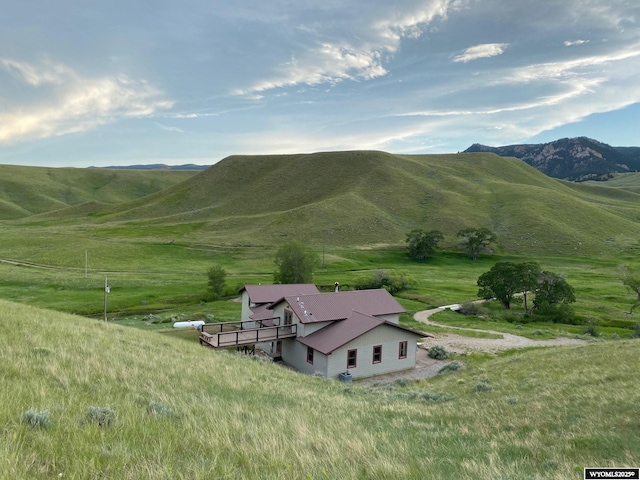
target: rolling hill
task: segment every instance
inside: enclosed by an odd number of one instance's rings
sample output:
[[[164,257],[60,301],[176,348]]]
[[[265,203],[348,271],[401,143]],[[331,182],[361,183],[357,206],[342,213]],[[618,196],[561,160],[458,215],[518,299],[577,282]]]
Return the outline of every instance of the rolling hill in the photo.
[[[30,167],[7,165],[0,165],[0,220],[24,218],[36,214],[53,211],[88,202],[108,204],[117,204],[140,198],[181,182],[198,172],[192,171],[146,171],[67,168]]]
[[[19,224],[76,223],[107,236],[130,230],[139,239],[232,245],[276,245],[293,238],[315,245],[366,246],[381,244],[403,245],[406,233],[414,228],[439,229],[445,233],[444,248],[456,247],[458,230],[467,227],[488,227],[499,235],[499,248],[511,253],[592,254],[635,247],[640,236],[640,195],[628,190],[602,188],[557,181],[516,159],[488,153],[447,155],[394,155],[374,150],[290,155],[258,156],[231,156],[178,184],[137,199],[106,205],[95,196],[90,202],[22,219]],[[157,238],[161,225],[171,231],[171,237]]]
[[[471,226],[487,226],[499,235],[501,246],[509,252],[544,251],[550,253],[597,252],[614,246],[621,248],[636,243],[640,230],[639,196],[634,193],[568,184],[550,178],[520,161],[491,154],[431,155],[393,155],[382,152],[353,151],[279,156],[236,156],[227,158],[205,171],[176,186],[141,199],[104,209],[95,215],[95,221],[103,225],[129,223],[143,230],[146,224],[197,224],[199,235],[224,243],[249,244],[277,244],[290,237],[314,244],[355,245],[402,243],[407,232],[414,228],[437,229],[444,231],[450,245],[456,242],[455,235],[460,229]],[[198,234],[191,229],[190,236]]]

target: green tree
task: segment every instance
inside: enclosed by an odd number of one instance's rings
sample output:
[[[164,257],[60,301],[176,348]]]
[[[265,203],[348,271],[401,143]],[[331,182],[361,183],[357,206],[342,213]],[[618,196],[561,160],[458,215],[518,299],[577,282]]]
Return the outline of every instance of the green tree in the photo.
[[[528,312],[528,305],[527,300],[529,291],[535,291],[538,285],[539,276],[541,275],[541,269],[538,263],[534,262],[525,262],[520,264],[517,264],[519,280],[519,292],[522,293],[524,304],[524,308],[525,312]]]
[[[434,230],[427,232],[421,229],[415,229],[407,234],[406,242],[409,255],[412,259],[419,260],[426,260],[434,255],[440,241],[444,238],[442,232],[437,230]]]
[[[226,281],[227,272],[224,268],[218,265],[214,265],[208,269],[207,273],[208,279],[208,284],[212,299],[216,300],[222,297],[224,292]]]
[[[560,275],[547,271],[543,271],[538,276],[537,285],[535,289],[535,298],[533,304],[533,311],[543,306],[550,306],[555,307],[561,304],[565,304],[572,303],[576,301],[573,287]]]
[[[635,303],[631,307],[629,313],[630,315],[633,314],[634,309],[640,306],[640,272],[634,271],[625,266],[620,267],[621,275],[621,280],[624,286],[633,293],[636,297]]]
[[[311,283],[313,278],[313,271],[319,264],[319,259],[318,255],[303,244],[295,241],[291,241],[281,246],[276,253],[274,261],[277,267],[274,273],[274,282],[281,284]]]
[[[462,244],[465,251],[471,260],[476,260],[481,252],[487,248],[492,243],[496,242],[497,238],[495,234],[488,229],[483,227],[484,228],[466,228],[459,231],[457,235],[458,237],[462,237]]]
[[[515,294],[521,291],[522,287],[520,277],[521,273],[518,264],[511,262],[497,262],[489,271],[484,273],[478,278],[477,283],[479,287],[478,296],[486,300],[489,300],[494,298],[501,302],[505,309],[509,309],[512,301]]]

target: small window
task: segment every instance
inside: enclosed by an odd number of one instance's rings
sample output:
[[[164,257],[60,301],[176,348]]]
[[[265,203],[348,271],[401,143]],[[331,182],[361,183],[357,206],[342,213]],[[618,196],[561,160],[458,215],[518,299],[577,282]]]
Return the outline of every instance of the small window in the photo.
[[[311,364],[315,363],[314,362],[314,349],[310,347],[307,347],[307,362]]]
[[[352,349],[354,350],[348,350],[347,353],[347,368],[356,368],[357,364],[357,349]]]
[[[402,359],[407,358],[408,346],[408,342],[406,341],[401,341],[399,344],[399,357],[397,358]]]
[[[373,358],[372,363],[376,364],[377,363],[381,363],[382,359],[382,345],[378,345],[373,347]]]
[[[288,310],[285,310],[284,313],[284,325],[291,325],[292,323],[293,315],[292,311]]]

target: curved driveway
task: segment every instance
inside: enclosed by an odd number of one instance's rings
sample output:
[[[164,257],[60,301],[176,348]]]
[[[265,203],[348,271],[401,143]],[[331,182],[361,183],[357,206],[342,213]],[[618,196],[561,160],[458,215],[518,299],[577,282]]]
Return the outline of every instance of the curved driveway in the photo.
[[[428,338],[424,339],[425,345],[436,344],[444,346],[448,352],[462,353],[475,350],[490,351],[504,350],[516,348],[556,346],[579,345],[584,344],[584,340],[563,337],[547,340],[533,340],[520,336],[492,330],[486,330],[458,327],[437,323],[430,320],[431,315],[442,311],[448,307],[438,307],[438,308],[427,310],[417,312],[414,316],[415,320],[424,324],[453,329],[482,332],[500,335],[504,338],[491,339],[468,337],[451,333],[440,333],[432,334],[435,338]]]

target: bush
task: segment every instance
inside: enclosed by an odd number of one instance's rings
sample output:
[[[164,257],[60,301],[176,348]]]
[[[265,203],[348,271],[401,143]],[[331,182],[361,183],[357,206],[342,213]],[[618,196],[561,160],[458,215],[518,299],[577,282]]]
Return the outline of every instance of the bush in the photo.
[[[385,270],[378,270],[373,276],[357,278],[353,285],[355,290],[376,289],[383,288],[393,294],[409,289],[413,286],[413,281],[409,275],[403,272],[393,273],[389,273]]]
[[[31,409],[23,413],[22,418],[23,423],[25,423],[35,428],[49,428],[50,424],[49,412],[45,410],[46,411],[39,411]]]
[[[159,402],[150,402],[148,405],[146,410],[148,414],[158,416],[173,416],[174,414],[173,410],[163,404]]]
[[[448,355],[445,348],[443,346],[437,345],[433,345],[435,346],[430,347],[428,351],[428,356],[431,358],[438,360],[443,360],[448,358]]]
[[[583,334],[585,335],[589,335],[593,337],[597,337],[601,336],[599,331],[594,323],[590,322],[583,330]]]
[[[473,389],[477,392],[487,392],[492,390],[492,387],[489,382],[488,379],[484,378],[480,378],[475,385]]]
[[[460,361],[454,360],[454,361],[450,362],[445,365],[438,371],[438,375],[445,374],[450,372],[454,372],[462,370],[464,366]]]
[[[462,304],[457,312],[463,315],[468,316],[478,316],[481,310],[480,305],[474,302],[468,302],[463,304]]]
[[[544,317],[544,321],[547,321],[555,323],[570,324],[576,324],[576,318],[574,310],[570,306],[566,304],[553,305],[546,303],[542,303],[536,310],[536,315]]]
[[[103,427],[109,426],[115,419],[116,413],[114,410],[109,407],[98,407],[90,406],[86,416],[86,420],[92,423],[98,424],[98,426]]]
[[[424,391],[410,391],[406,392],[402,392],[394,393],[388,395],[389,398],[407,400],[411,400],[426,401],[437,403],[449,401],[455,399],[455,397],[444,393]]]

